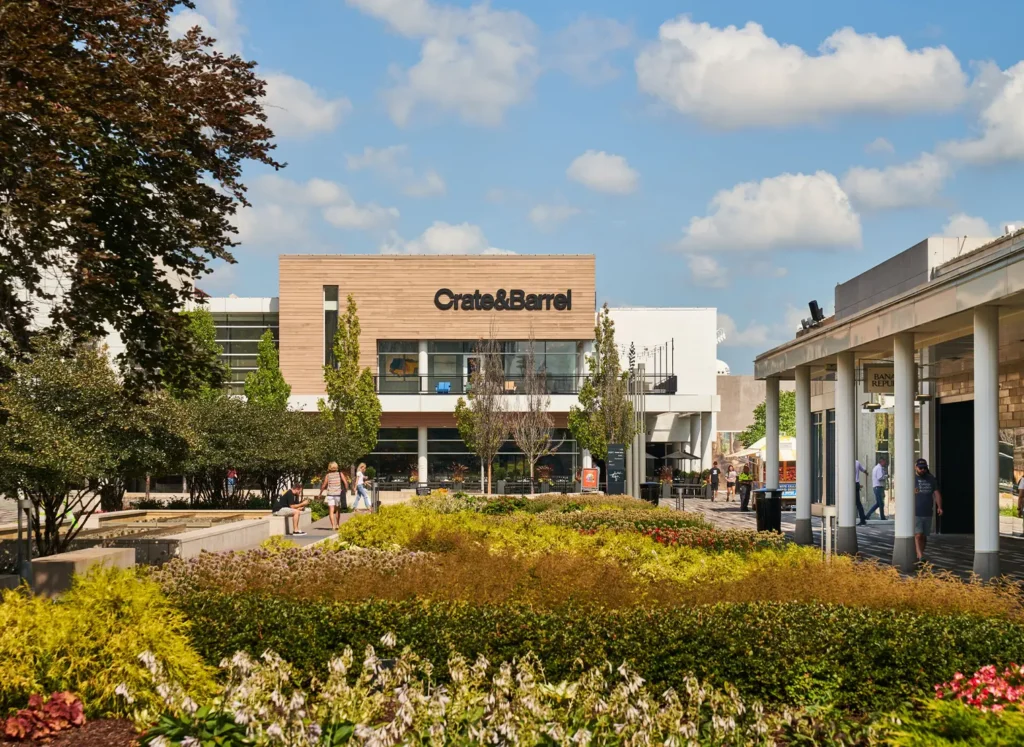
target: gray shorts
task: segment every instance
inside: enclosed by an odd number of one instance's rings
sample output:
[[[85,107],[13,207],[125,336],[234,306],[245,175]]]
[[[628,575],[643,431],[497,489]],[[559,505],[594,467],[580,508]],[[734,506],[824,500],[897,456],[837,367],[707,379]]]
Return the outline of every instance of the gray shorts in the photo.
[[[926,535],[931,533],[932,520],[932,516],[923,517],[917,516],[915,519],[915,534]]]

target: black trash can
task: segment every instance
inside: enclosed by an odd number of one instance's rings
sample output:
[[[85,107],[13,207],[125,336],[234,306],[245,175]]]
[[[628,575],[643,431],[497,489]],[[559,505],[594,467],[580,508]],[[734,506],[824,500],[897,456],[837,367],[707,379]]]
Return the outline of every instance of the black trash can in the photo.
[[[781,532],[781,503],[782,489],[764,488],[753,491],[756,499],[756,519],[757,531],[772,531]]]

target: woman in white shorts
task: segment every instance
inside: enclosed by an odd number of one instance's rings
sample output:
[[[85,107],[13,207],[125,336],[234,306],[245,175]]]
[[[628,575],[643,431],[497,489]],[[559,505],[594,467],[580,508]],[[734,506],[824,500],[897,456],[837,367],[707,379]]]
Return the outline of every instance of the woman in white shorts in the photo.
[[[348,481],[346,476],[340,472],[337,462],[331,462],[328,467],[328,471],[323,480],[318,497],[322,497],[325,491],[327,492],[326,503],[328,507],[330,520],[333,531],[337,531],[339,526],[339,518],[340,510],[344,508],[344,496],[348,489]]]

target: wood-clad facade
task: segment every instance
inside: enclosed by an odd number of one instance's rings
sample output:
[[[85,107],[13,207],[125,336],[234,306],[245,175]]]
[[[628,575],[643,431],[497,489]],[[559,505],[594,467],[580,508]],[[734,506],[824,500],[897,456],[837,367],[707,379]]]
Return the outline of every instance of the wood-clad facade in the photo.
[[[357,304],[361,329],[360,362],[377,374],[377,343],[381,340],[475,340],[488,335],[493,323],[500,339],[573,340],[592,340],[596,302],[594,255],[485,255],[481,256],[283,255],[279,259],[280,360],[283,375],[297,395],[322,394],[325,344],[324,286],[338,286],[341,312],[350,293]],[[541,306],[537,309],[469,310],[466,306],[480,307],[483,295],[510,297],[514,290],[522,291],[528,305]],[[442,311],[434,301],[442,289],[452,293],[440,296],[439,305],[452,307]],[[455,296],[472,297],[479,292],[474,301],[453,300]]]

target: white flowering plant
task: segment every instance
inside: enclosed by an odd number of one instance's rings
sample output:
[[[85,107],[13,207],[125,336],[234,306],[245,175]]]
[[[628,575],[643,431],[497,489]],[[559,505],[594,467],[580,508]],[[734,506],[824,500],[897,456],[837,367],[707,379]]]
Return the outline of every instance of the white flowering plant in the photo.
[[[373,647],[368,647],[359,666],[351,649],[330,663],[326,682],[312,682],[307,692],[296,684],[290,664],[269,651],[258,662],[242,652],[221,664],[225,677],[224,689],[212,703],[198,709],[175,688],[158,683],[168,710],[140,741],[150,747],[233,745],[308,747],[481,744],[520,745],[712,745],[729,746],[798,743],[801,736],[815,744],[870,743],[850,738],[849,724],[836,726],[802,711],[767,713],[759,703],[745,704],[734,688],[714,689],[688,677],[682,691],[669,690],[659,695],[625,665],[616,668],[608,664],[581,673],[575,681],[548,683],[538,661],[531,656],[495,667],[482,657],[473,662],[454,655],[448,663],[450,684],[436,684],[431,664],[407,649],[395,658],[381,658]],[[394,648],[396,641],[390,633],[381,639],[382,649]],[[158,667],[152,669],[155,679],[163,676]]]

